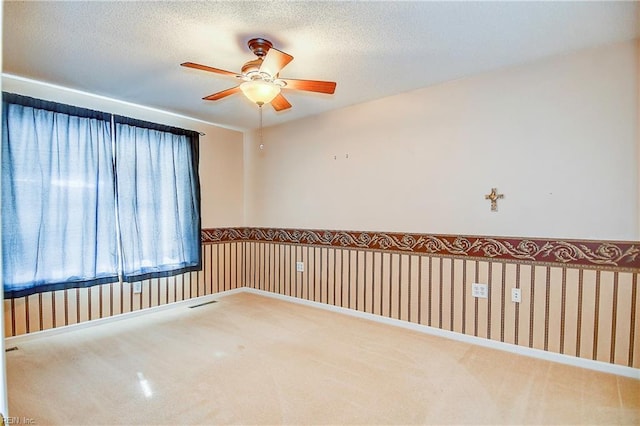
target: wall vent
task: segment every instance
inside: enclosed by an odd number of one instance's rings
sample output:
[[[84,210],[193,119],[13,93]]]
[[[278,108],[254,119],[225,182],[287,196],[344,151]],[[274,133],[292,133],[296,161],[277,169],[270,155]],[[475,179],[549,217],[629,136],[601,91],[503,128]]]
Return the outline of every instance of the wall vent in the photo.
[[[216,303],[218,302],[216,301],[208,301],[203,303],[191,306],[188,307],[191,308],[195,308],[200,307],[211,304]]]

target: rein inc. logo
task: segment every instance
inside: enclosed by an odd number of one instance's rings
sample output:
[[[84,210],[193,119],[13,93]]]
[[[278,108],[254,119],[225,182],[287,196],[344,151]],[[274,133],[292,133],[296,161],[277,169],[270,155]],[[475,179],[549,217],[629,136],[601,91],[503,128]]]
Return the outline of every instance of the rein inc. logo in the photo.
[[[33,418],[28,417],[12,416],[6,417],[2,414],[0,414],[2,420],[2,424],[7,425],[36,425],[37,423],[35,419]]]

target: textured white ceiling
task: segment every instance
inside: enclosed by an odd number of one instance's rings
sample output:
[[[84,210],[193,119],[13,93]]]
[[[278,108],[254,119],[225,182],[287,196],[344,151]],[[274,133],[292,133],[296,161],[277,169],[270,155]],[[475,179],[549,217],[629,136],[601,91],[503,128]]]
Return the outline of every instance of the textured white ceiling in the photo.
[[[280,73],[281,77],[337,81],[336,95],[314,94],[288,90],[284,92],[294,108],[279,112],[265,107],[264,125],[270,125],[487,71],[589,47],[640,37],[639,2],[234,2],[211,1],[207,2],[20,2],[4,1],[3,72],[165,110],[237,129],[255,128],[259,122],[256,107],[239,94],[217,101],[202,101],[202,97],[236,85],[236,79],[179,67],[180,62],[191,61],[237,72],[245,61],[255,58],[246,46],[246,41],[254,37],[263,37],[272,41],[275,47],[294,56],[295,60]]]

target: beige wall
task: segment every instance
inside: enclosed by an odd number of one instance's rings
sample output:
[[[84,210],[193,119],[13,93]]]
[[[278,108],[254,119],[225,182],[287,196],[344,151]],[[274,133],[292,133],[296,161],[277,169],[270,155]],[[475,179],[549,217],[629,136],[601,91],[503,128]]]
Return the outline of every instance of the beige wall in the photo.
[[[245,210],[247,226],[424,232],[431,233],[639,240],[638,209],[638,79],[637,42],[627,42],[475,76],[303,119],[264,130],[265,151],[259,151],[254,135],[245,135]],[[506,195],[495,214],[484,197],[493,186]]]
[[[244,223],[243,178],[243,138],[240,132],[210,126],[205,137],[201,137],[200,152],[200,168],[199,173],[201,185],[202,219],[202,228],[208,228],[230,226],[237,226]]]
[[[117,114],[205,133],[200,139],[200,173],[202,204],[202,228],[230,226],[238,226],[243,224],[243,201],[242,197],[243,185],[243,148],[241,132],[226,129],[204,122],[170,114],[164,112],[107,99],[84,93],[73,91],[36,82],[3,76],[3,90],[24,95]]]
[[[637,200],[638,204],[637,211],[638,226],[640,230],[640,82],[637,86],[637,119],[639,124],[636,129],[637,146],[636,156],[638,176],[638,196]],[[636,72],[638,76],[638,79],[640,79],[640,38],[636,42]],[[640,23],[640,7],[638,13],[638,20]]]

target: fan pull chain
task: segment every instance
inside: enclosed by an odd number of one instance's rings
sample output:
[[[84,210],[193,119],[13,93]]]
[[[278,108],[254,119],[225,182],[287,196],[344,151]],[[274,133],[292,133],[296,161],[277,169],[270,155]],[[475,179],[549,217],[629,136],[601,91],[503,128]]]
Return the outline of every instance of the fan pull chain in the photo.
[[[264,149],[263,138],[263,117],[262,104],[258,104],[259,108],[260,123],[259,130],[259,140],[260,142],[259,149],[262,150]]]

